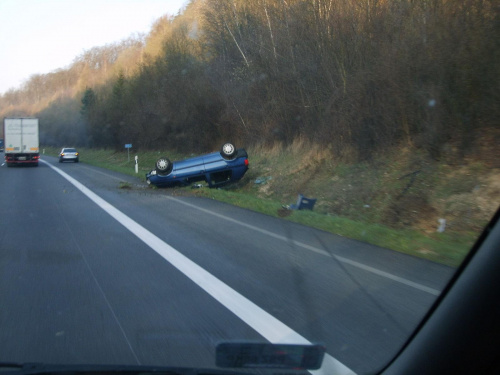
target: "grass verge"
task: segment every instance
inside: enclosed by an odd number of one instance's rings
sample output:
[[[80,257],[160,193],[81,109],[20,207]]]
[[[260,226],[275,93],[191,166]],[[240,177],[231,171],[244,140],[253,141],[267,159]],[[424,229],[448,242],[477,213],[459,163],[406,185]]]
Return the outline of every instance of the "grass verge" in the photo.
[[[265,214],[305,225],[350,238],[444,264],[454,267],[458,266],[473,244],[477,234],[470,232],[425,233],[411,228],[395,228],[369,220],[379,216],[372,214],[363,220],[359,213],[350,218],[330,213],[320,205],[316,211],[291,211],[283,208],[283,200],[289,200],[293,197],[292,193],[274,188],[272,194],[267,191],[263,195],[263,186],[256,187],[253,181],[258,174],[255,169],[250,171],[240,183],[220,189],[207,189],[175,188],[185,194],[213,199]],[[151,169],[159,156],[168,155],[171,160],[177,160],[185,157],[170,152],[150,151],[131,153],[129,158],[126,151],[118,152],[113,150],[79,149],[81,162],[134,176],[144,181],[144,174]],[[315,169],[308,165],[301,167],[300,156],[289,153],[286,159],[290,166],[289,174],[281,164],[279,168],[271,165],[270,160],[280,161],[273,155],[259,155],[255,149],[254,162],[259,172],[263,171],[270,175],[279,170],[280,174],[276,179],[291,184],[295,181],[301,181],[300,171]],[[306,188],[312,196],[322,197],[324,202],[330,202],[318,188],[325,185],[324,176],[317,174],[316,179],[308,177],[312,182]],[[345,165],[339,164],[339,169],[334,180],[338,184],[348,178],[349,172]],[[354,168],[355,176],[372,173],[365,165]],[[45,147],[45,154],[57,156],[59,149]],[[139,174],[135,173],[135,154],[139,157]],[[355,197],[362,196],[362,191],[355,191]],[[121,189],[129,189],[129,185],[122,185]],[[319,187],[312,190],[316,183]]]
[[[327,215],[311,211],[297,211],[285,210],[280,202],[270,199],[264,199],[246,194],[241,192],[221,189],[196,189],[191,194],[216,200],[265,214],[319,229],[332,233],[378,246],[437,262],[454,267],[458,266],[473,244],[475,239],[475,234],[458,234],[436,233],[429,235],[424,234],[416,230],[408,229],[394,229],[387,226],[359,221],[332,215]]]

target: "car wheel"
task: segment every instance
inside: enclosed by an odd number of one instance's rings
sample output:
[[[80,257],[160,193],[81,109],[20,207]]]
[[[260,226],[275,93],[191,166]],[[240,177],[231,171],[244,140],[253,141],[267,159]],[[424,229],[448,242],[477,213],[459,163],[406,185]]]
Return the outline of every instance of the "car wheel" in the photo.
[[[60,163],[62,163],[62,159],[60,157],[59,162]]]
[[[169,159],[165,157],[162,157],[157,160],[156,165],[156,170],[158,174],[162,175],[166,175],[171,172],[173,165]]]
[[[77,159],[76,158],[75,163],[78,163],[80,161]]]
[[[226,158],[230,158],[234,156],[236,152],[235,146],[231,143],[226,143],[222,146],[221,151],[221,155]]]

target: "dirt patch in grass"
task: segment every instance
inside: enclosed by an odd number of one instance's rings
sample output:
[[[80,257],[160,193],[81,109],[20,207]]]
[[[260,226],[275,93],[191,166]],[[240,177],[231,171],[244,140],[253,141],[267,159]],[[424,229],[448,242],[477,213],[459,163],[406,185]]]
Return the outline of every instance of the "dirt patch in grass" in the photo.
[[[292,211],[288,209],[284,208],[282,208],[277,210],[277,213],[279,217],[287,217],[291,215],[292,215]]]
[[[131,190],[132,188],[131,184],[127,182],[120,182],[119,187],[119,189]]]
[[[432,206],[430,204],[427,197],[424,193],[420,192],[420,194],[409,194],[398,198],[388,205],[383,215],[383,223],[395,228],[402,228],[409,227],[422,230],[426,232],[431,232],[436,230],[437,226],[434,222],[437,222],[437,210]]]

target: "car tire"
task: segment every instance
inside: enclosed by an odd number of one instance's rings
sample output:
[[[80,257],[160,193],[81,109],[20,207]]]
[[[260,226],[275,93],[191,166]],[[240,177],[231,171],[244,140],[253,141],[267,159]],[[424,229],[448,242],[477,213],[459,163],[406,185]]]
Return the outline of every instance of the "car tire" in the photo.
[[[156,162],[155,167],[156,165],[156,170],[159,175],[165,175],[169,174],[172,170],[173,165],[171,161],[167,158],[165,157],[160,157]]]
[[[229,159],[233,157],[236,153],[236,149],[234,145],[231,143],[225,143],[222,147],[220,152],[222,156],[223,157]]]
[[[77,159],[76,158],[75,163],[78,163],[80,161]]]
[[[59,162],[60,163],[62,163],[62,159],[60,157]]]

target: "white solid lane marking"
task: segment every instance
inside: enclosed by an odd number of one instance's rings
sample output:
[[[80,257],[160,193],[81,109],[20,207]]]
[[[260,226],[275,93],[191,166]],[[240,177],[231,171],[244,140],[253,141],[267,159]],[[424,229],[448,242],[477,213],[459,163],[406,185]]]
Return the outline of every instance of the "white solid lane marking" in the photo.
[[[441,293],[440,291],[392,274],[358,262],[339,256],[330,254],[324,250],[315,247],[295,240],[291,240],[286,237],[269,231],[237,220],[194,205],[173,197],[167,196],[168,199],[173,200],[179,203],[225,220],[280,240],[287,242],[291,242],[295,245],[328,257],[333,257],[340,262],[344,263],[363,270],[392,280],[431,294],[437,296]]]
[[[441,293],[440,291],[417,283],[392,274],[386,272],[349,259],[338,256],[334,257],[341,262],[345,263],[364,270],[392,280],[406,285],[433,295],[437,296]]]
[[[272,343],[282,343],[311,344],[308,340],[265,311],[179,252],[149,231],[114,207],[82,184],[58,168],[47,162],[42,161],[72,184],[106,212],[180,271],[261,335]],[[356,375],[353,371],[330,355],[326,354],[321,369],[310,372],[316,375]]]

